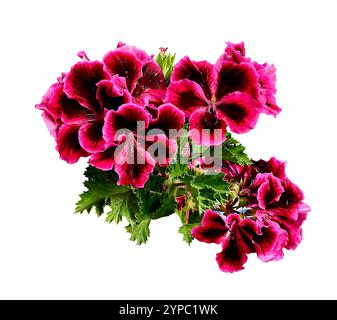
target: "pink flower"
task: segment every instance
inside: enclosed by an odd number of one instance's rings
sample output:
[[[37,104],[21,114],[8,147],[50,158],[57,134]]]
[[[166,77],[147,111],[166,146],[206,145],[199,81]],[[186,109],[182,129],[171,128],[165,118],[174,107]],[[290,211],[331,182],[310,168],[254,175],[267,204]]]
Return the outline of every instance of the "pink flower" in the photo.
[[[224,53],[214,65],[206,61],[192,61],[186,56],[177,63],[172,74],[171,83],[167,92],[166,100],[172,103],[185,112],[186,117],[189,117],[190,127],[190,137],[195,143],[205,145],[218,145],[224,141],[227,125],[232,132],[239,133],[245,133],[254,128],[261,112],[275,115],[280,111],[275,102],[275,67],[266,64],[262,65],[253,62],[245,56],[244,43],[234,44],[228,42]]]
[[[310,207],[303,202],[304,196],[299,187],[288,179],[285,173],[285,164],[275,158],[271,158],[268,162],[261,160],[253,163],[253,165],[241,167],[232,164],[224,163],[224,168],[223,172],[226,174],[227,180],[240,186],[239,197],[241,202],[245,203],[245,207],[254,214],[256,219],[263,223],[266,221],[275,221],[281,228],[287,232],[288,239],[285,248],[288,249],[295,249],[302,240],[302,231],[301,226],[306,217],[307,213],[310,211]]]
[[[144,186],[149,177],[149,175],[153,170],[155,164],[162,166],[168,166],[171,157],[176,151],[176,134],[171,137],[170,130],[180,131],[184,124],[184,114],[178,109],[171,104],[163,104],[157,108],[155,117],[152,116],[145,108],[133,103],[128,103],[121,106],[116,110],[111,110],[106,113],[104,121],[103,132],[103,136],[108,148],[91,156],[90,164],[102,170],[110,170],[115,169],[119,176],[118,183],[122,185],[129,184],[139,188]]]
[[[80,157],[88,156],[92,149],[93,145],[101,148],[105,143],[99,134],[99,127],[102,126],[103,113],[99,108],[97,101],[85,91],[90,87],[96,86],[96,83],[108,76],[103,69],[103,65],[101,65],[97,62],[82,61],[75,65],[69,73],[58,79],[58,83],[51,86],[46,94],[43,98],[41,104],[37,105],[37,108],[42,109],[45,120],[57,143],[56,149],[59,153],[61,158],[69,163],[76,163]],[[90,74],[94,69],[97,74],[97,78],[92,77]],[[68,89],[69,96],[64,92]],[[83,97],[80,95],[83,91]]]
[[[123,185],[131,184],[136,187],[143,187],[154,167],[155,163],[151,156],[145,150],[145,146],[141,146],[136,135],[137,129],[145,130],[149,125],[150,117],[144,108],[132,103],[121,105],[117,110],[111,110],[106,113],[103,129],[103,133],[104,139],[109,147],[107,150],[93,155],[90,160],[90,164],[102,170],[111,170],[113,167],[119,176],[118,184]]]
[[[245,133],[254,127],[257,121],[259,113],[258,108],[258,103],[256,99],[258,90],[257,74],[253,66],[248,63],[243,63],[239,64],[231,61],[218,61],[214,66],[206,61],[196,62],[192,61],[187,57],[185,57],[177,63],[172,74],[171,83],[167,92],[167,101],[172,103],[185,112],[185,115],[190,118],[190,130],[197,132],[190,135],[192,140],[196,143],[201,144],[221,144],[225,139],[226,127],[228,126],[233,132],[240,133]],[[203,137],[202,132],[203,129],[210,129],[209,133],[207,137]],[[199,138],[195,137],[199,134]]]
[[[126,86],[132,97],[132,101],[142,106],[148,105],[149,103],[157,105],[162,103],[166,93],[166,88],[164,76],[162,71],[158,64],[149,56],[144,51],[134,47],[119,43],[117,49],[109,52],[103,57],[103,62],[106,68],[112,76],[117,75],[124,78],[126,82]]]
[[[261,111],[266,114],[275,116],[282,110],[277,106],[275,97],[276,91],[275,85],[276,81],[276,69],[274,65],[270,65],[266,63],[260,64],[254,61],[253,63],[254,67],[258,74],[259,90],[259,94],[258,99],[260,102],[262,107]],[[245,50],[244,43],[234,44],[227,41],[227,46],[225,49],[225,53],[220,57],[225,61],[231,61],[239,63],[244,62],[251,62],[250,58],[245,57]]]
[[[221,270],[227,272],[232,272],[242,270],[248,254],[255,252],[260,259],[265,262],[273,260],[280,260],[283,256],[283,249],[295,249],[302,239],[302,224],[311,208],[303,202],[304,197],[302,191],[285,176],[285,163],[273,158],[268,161],[260,160],[249,166],[241,166],[225,161],[223,165],[223,171],[226,175],[225,179],[232,184],[232,192],[229,200],[225,206],[221,206],[219,213],[209,210],[205,212],[201,225],[192,230],[192,235],[201,242],[222,244],[223,250],[217,254],[217,261]]]
[[[103,138],[102,130],[104,122],[104,118],[107,110],[116,108],[117,106],[130,100],[128,92],[122,88],[120,80],[115,77],[113,79],[105,70],[103,64],[97,61],[90,61],[84,60],[74,65],[69,72],[55,88],[48,102],[48,110],[58,110],[58,128],[56,138],[57,144],[56,148],[60,154],[60,158],[70,163],[75,163],[81,157],[105,150],[106,146],[106,142]]]
[[[157,107],[164,98],[166,90],[164,78],[159,66],[154,61],[152,56],[148,56],[144,51],[134,47],[119,43],[117,49],[108,53],[104,58],[105,64],[98,61],[90,61],[84,51],[77,53],[82,60],[74,65],[68,74],[64,74],[50,87],[40,103],[36,107],[43,111],[42,115],[50,132],[57,142],[56,148],[61,158],[69,163],[75,163],[82,157],[92,155],[90,161],[97,166],[108,168],[112,166],[113,159],[110,155],[115,146],[110,140],[106,141],[102,134],[106,115],[110,111],[115,111],[121,106],[134,101],[142,106],[149,104],[155,105],[156,111],[158,113]],[[148,125],[151,118],[146,112]],[[161,126],[164,126],[164,121],[161,115]],[[120,122],[119,127],[124,126]]]
[[[207,209],[204,215],[201,225],[192,229],[192,235],[200,241],[208,243],[216,243],[222,245],[222,251],[215,256],[220,269],[225,272],[235,272],[244,269],[244,265],[248,259],[247,255],[256,252],[259,258],[263,261],[278,260],[282,255],[282,247],[286,239],[286,233],[275,223],[263,225],[249,218],[242,218],[239,214],[233,213],[226,216]]]

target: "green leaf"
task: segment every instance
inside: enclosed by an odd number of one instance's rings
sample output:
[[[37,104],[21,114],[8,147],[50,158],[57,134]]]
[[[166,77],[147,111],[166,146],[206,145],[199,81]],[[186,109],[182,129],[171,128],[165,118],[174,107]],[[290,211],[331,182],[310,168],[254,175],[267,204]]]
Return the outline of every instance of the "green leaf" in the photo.
[[[170,79],[174,66],[175,54],[173,55],[170,53],[166,54],[167,48],[162,48],[159,53],[156,57],[155,60],[161,68],[163,72],[166,81]]]
[[[188,154],[188,148],[190,148],[189,139],[187,134],[188,128],[185,124],[182,134],[177,140],[177,146],[176,157],[173,157],[171,164],[167,167],[170,177],[171,180],[179,178],[185,175],[189,170],[188,163],[189,165],[189,160],[186,154]]]
[[[137,193],[140,200],[140,206],[141,216],[139,217],[141,220],[145,218],[156,219],[167,216],[171,214],[175,211],[177,204],[174,195],[166,191],[162,190],[162,188],[166,180],[161,176],[150,175],[150,177],[143,189],[137,189]]]
[[[187,189],[190,193],[193,198],[195,203],[195,207],[201,216],[206,209],[213,209],[226,202],[228,198],[229,190],[229,184],[223,180],[224,175],[221,173],[214,175],[206,174],[202,174],[194,176],[190,173],[180,179],[187,185]]]
[[[221,146],[201,147],[193,147],[193,156],[194,158],[202,156],[206,156],[215,157],[216,159],[220,159],[217,157],[221,156],[221,160],[226,160],[236,164],[243,165],[248,165],[252,163],[245,151],[245,148],[240,142],[233,138],[228,131],[226,134],[226,139]]]
[[[90,212],[92,208],[95,208],[97,216],[99,216],[103,213],[107,198],[112,195],[116,192],[120,192],[121,188],[116,185],[116,178],[115,173],[111,171],[105,172],[94,168],[90,166],[86,169],[84,174],[88,179],[84,182],[84,186],[88,189],[80,195],[80,200],[76,204],[75,213],[82,213],[85,211]]]
[[[135,225],[127,225],[126,229],[131,235],[129,240],[136,241],[137,246],[143,243],[146,243],[150,234],[149,225],[151,220],[150,219],[146,219],[141,221]]]
[[[225,134],[227,139],[226,139],[222,146],[223,156],[222,155],[223,160],[227,160],[233,163],[235,163],[241,165],[247,165],[251,164],[251,161],[248,156],[245,152],[245,147],[238,141],[232,137],[230,133]]]
[[[124,216],[130,224],[133,225],[136,223],[136,217],[140,211],[139,204],[139,200],[135,193],[131,189],[127,189],[121,192],[117,192],[109,197],[109,206],[111,210],[109,213],[107,213],[106,221],[110,223],[114,220],[117,225],[121,221]],[[117,187],[120,188],[122,187]]]
[[[172,180],[173,179],[179,178],[185,175],[188,171],[188,165],[183,163],[173,163],[168,166],[168,171]]]
[[[182,234],[183,236],[183,241],[187,242],[190,246],[190,244],[193,240],[194,239],[192,235],[191,234],[191,230],[195,227],[199,225],[199,223],[193,223],[191,224],[186,224],[180,227],[178,231],[178,233]]]
[[[197,189],[210,188],[217,192],[221,193],[225,193],[229,192],[229,184],[225,181],[224,180],[224,176],[226,176],[222,173],[217,173],[219,174],[203,174],[197,175],[193,181],[192,180],[191,185],[197,188]]]
[[[158,208],[152,216],[152,219],[156,219],[164,217],[172,214],[175,212],[177,205],[175,198],[173,195],[170,195],[166,193],[166,194],[163,195],[163,197],[160,202],[160,206]]]
[[[111,211],[107,213],[106,219],[105,221],[109,223],[112,223],[114,220],[116,224],[117,224],[122,221],[122,215],[117,211]]]
[[[204,210],[217,208],[220,204],[225,203],[227,200],[227,194],[221,194],[216,192],[210,188],[206,187],[204,188],[199,190],[199,194],[196,197],[198,208],[200,214],[204,213]]]

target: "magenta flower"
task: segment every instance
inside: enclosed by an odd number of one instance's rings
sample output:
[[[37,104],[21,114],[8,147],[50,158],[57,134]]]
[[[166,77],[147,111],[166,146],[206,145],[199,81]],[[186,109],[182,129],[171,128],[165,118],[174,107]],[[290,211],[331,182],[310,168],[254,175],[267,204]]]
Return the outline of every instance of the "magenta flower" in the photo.
[[[166,91],[165,79],[162,71],[158,64],[142,50],[119,42],[118,48],[107,53],[103,58],[103,63],[111,75],[117,75],[125,79],[127,88],[131,94],[133,102],[142,106],[150,104],[158,105],[162,103],[165,97]]]
[[[243,63],[239,64],[229,61],[218,61],[215,66],[205,61],[199,62],[193,62],[187,56],[177,63],[172,74],[171,83],[168,89],[167,96],[167,101],[172,103],[185,112],[185,115],[190,118],[190,130],[194,129],[195,133],[190,135],[192,140],[196,143],[201,144],[221,144],[225,139],[226,128],[228,125],[232,132],[241,133],[245,133],[254,127],[257,121],[259,113],[258,108],[258,101],[253,98],[257,96],[258,88],[257,75],[253,66],[248,63]],[[203,138],[202,129],[210,129],[209,136]],[[200,138],[195,138],[198,133]],[[220,134],[215,134],[215,132],[220,132]]]
[[[154,106],[158,104],[163,100],[166,90],[164,78],[161,70],[154,60],[143,51],[134,47],[119,43],[118,48],[108,53],[104,59],[105,64],[98,61],[90,61],[84,51],[77,54],[83,59],[73,66],[68,74],[64,74],[50,87],[37,108],[43,110],[42,115],[50,132],[57,142],[56,148],[61,158],[69,163],[76,163],[80,157],[85,157],[91,155],[93,164],[108,168],[106,159],[110,155],[112,144],[104,139],[103,134],[104,119],[109,110],[117,110],[119,106],[134,101],[142,105],[150,104]]]
[[[73,163],[77,162],[79,158],[87,156],[91,153],[103,150],[105,147],[105,142],[102,135],[102,130],[105,111],[101,101],[114,94],[100,88],[99,82],[104,81],[112,81],[112,87],[114,81],[104,69],[103,64],[97,61],[90,61],[84,60],[74,65],[68,74],[59,79],[58,83],[52,86],[48,91],[41,104],[37,105],[37,108],[44,110],[45,119],[49,121],[47,124],[55,137],[57,144],[56,148],[59,153],[61,158],[69,163]],[[115,94],[124,95],[120,92]]]
[[[116,110],[111,110],[106,113],[103,130],[104,139],[109,147],[104,151],[93,154],[90,160],[90,164],[102,170],[109,170],[114,169],[119,174],[119,185],[131,184],[136,187],[143,187],[155,165],[168,166],[171,156],[176,152],[176,141],[170,137],[170,130],[175,130],[179,131],[184,125],[184,114],[178,109],[171,104],[164,104],[158,107],[155,118],[144,108],[136,104],[129,103],[121,106]]]
[[[48,130],[55,140],[59,157],[69,163],[75,163],[82,157],[89,157],[89,165],[85,173],[87,179],[84,184],[87,190],[82,193],[76,205],[76,213],[95,210],[98,215],[107,214],[106,221],[118,223],[125,218],[129,224],[126,228],[132,240],[139,244],[146,242],[149,236],[149,224],[153,220],[176,213],[183,225],[179,229],[184,241],[189,243],[195,238],[202,242],[218,244],[221,249],[215,256],[220,269],[225,272],[235,272],[243,269],[249,255],[254,253],[264,262],[283,259],[284,249],[294,250],[302,240],[302,225],[311,207],[304,203],[303,191],[286,176],[285,163],[273,158],[268,161],[250,161],[243,146],[226,131],[245,133],[254,128],[261,113],[276,116],[281,110],[276,103],[275,94],[276,68],[272,65],[259,63],[247,58],[243,42],[235,44],[229,42],[215,64],[204,61],[192,61],[187,55],[174,66],[175,55],[162,48],[155,58],[139,48],[119,42],[116,48],[104,55],[102,61],[91,61],[83,50],[77,54],[82,60],[75,64],[68,73],[64,73],[49,88],[36,108],[40,109]],[[220,146],[220,148],[194,148],[195,144],[206,146]],[[182,131],[185,126],[189,128],[188,135]],[[207,175],[212,170],[215,176]]]
[[[252,212],[259,221],[273,221],[280,225],[280,227],[286,231],[288,236],[288,240],[286,244],[286,249],[295,249],[302,240],[302,231],[301,226],[306,217],[307,213],[310,211],[310,207],[303,202],[304,196],[299,187],[288,179],[285,173],[285,164],[272,157],[268,162],[261,160],[252,164],[254,165],[236,168],[240,166],[224,163],[223,173],[229,174],[230,181],[238,184],[239,188],[239,200],[245,204],[245,208],[249,208],[248,212]],[[232,176],[235,171],[236,177]]]
[[[220,57],[225,61],[232,61],[238,63],[244,62],[253,63],[255,69],[258,74],[259,90],[259,94],[258,99],[262,107],[261,111],[266,114],[275,116],[282,110],[277,106],[275,97],[276,91],[275,85],[276,79],[276,69],[274,65],[270,65],[266,63],[260,64],[256,62],[252,62],[250,58],[245,57],[245,52],[244,43],[234,44],[227,41],[227,46],[225,49],[225,53]]]
[[[222,244],[223,250],[217,254],[217,261],[221,270],[227,272],[232,272],[242,270],[248,254],[255,252],[260,259],[265,262],[273,260],[280,260],[283,256],[283,249],[295,249],[302,240],[302,231],[301,226],[311,208],[303,202],[303,192],[285,176],[285,164],[273,157],[268,162],[261,160],[249,166],[240,166],[226,161],[223,165],[223,171],[226,175],[225,179],[232,184],[232,193],[229,200],[219,213],[210,210],[206,211],[201,225],[193,229],[192,235],[201,242]]]
[[[239,214],[233,213],[226,216],[207,209],[204,215],[201,225],[192,229],[192,235],[200,241],[208,243],[216,243],[222,245],[222,251],[215,256],[220,269],[225,272],[233,272],[242,270],[244,265],[248,259],[247,255],[256,252],[259,258],[263,261],[278,260],[283,256],[282,252],[282,248],[287,239],[286,232],[279,227],[276,223],[265,224],[265,225],[248,218],[242,218]]]
[[[166,99],[185,112],[186,117],[189,117],[190,127],[190,137],[195,143],[205,145],[218,145],[224,141],[227,125],[233,133],[245,133],[254,128],[261,112],[276,115],[280,110],[275,103],[275,67],[253,63],[245,55],[244,43],[236,44],[228,43],[225,53],[219,58],[215,66],[206,61],[195,62],[190,60],[187,56],[180,60],[175,67],[172,76]]]

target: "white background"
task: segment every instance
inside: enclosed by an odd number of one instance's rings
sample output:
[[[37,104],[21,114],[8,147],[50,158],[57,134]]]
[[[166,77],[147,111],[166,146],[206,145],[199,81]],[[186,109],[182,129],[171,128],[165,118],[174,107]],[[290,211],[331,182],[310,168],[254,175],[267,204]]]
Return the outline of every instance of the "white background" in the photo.
[[[1,92],[0,135],[1,142],[0,173],[0,298],[131,299],[171,299],[302,298],[337,298],[336,213],[336,146],[337,112],[336,97],[337,47],[336,42],[337,18],[337,1],[318,1],[164,1],[16,1],[0,1],[0,88]],[[91,59],[100,59],[104,53],[113,48],[119,40],[136,45],[154,54],[160,46],[168,46],[179,58],[186,54],[195,59],[207,59],[213,62],[222,53],[225,41],[246,41],[247,55],[260,62],[269,61],[277,66],[278,103],[284,109],[278,118],[262,116],[255,130],[239,138],[254,158],[268,158],[274,155],[288,162],[287,173],[304,191],[312,210],[304,226],[304,240],[295,252],[287,252],[281,262],[262,263],[251,255],[244,271],[234,274],[225,274],[219,271],[214,258],[220,247],[194,242],[189,248],[176,232],[179,225],[178,218],[171,216],[151,224],[151,238],[146,246],[137,247],[129,240],[123,226],[108,225],[94,215],[74,215],[73,211],[78,195],[83,189],[82,185],[85,160],[75,165],[69,165],[59,160],[53,140],[48,134],[39,112],[33,108],[61,71],[66,71],[77,61],[76,52],[84,49]]]

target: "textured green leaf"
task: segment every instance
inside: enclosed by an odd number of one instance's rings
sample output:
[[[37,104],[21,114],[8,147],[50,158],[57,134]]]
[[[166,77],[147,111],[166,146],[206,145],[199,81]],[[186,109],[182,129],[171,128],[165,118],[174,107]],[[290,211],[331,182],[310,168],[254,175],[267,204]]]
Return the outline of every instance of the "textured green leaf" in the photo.
[[[226,141],[224,142],[222,146],[223,154],[223,160],[227,160],[233,163],[235,163],[241,165],[247,165],[251,164],[251,161],[248,156],[245,152],[245,147],[238,141],[232,137],[230,133],[227,133],[226,137],[227,137]]]
[[[221,160],[226,160],[236,164],[243,165],[248,165],[252,163],[245,151],[245,148],[240,142],[233,138],[228,131],[226,134],[226,139],[221,146],[202,147],[194,148],[194,152],[193,157],[195,158],[201,156],[199,155],[213,157],[217,159],[221,156]]]
[[[219,173],[215,174],[205,174],[197,175],[193,181],[191,182],[192,186],[196,187],[197,189],[201,189],[207,187],[212,189],[217,192],[221,193],[225,193],[228,192],[229,184],[225,181],[223,180],[225,175],[222,173]]]
[[[147,220],[143,220],[138,223],[134,225],[127,225],[126,230],[131,234],[130,239],[130,240],[135,241],[137,245],[139,245],[143,243],[146,243],[148,239],[150,234],[149,225],[151,220],[149,219],[145,219]]]
[[[183,235],[183,241],[187,242],[190,246],[190,244],[193,240],[194,239],[192,235],[191,234],[191,230],[195,227],[199,225],[199,223],[194,223],[190,224],[186,224],[182,226],[179,228],[178,232]]]
[[[117,192],[121,192],[123,188],[117,186],[115,173],[110,171],[106,172],[99,170],[89,166],[86,170],[84,174],[87,179],[84,183],[84,186],[88,189],[80,195],[80,200],[76,204],[75,212],[82,213],[85,211],[90,212],[92,208],[95,208],[97,216],[103,213],[106,202],[108,197],[111,196]]]
[[[114,221],[118,224],[124,216],[131,225],[136,224],[136,217],[140,211],[139,204],[139,200],[135,193],[130,189],[123,192],[116,193],[110,196],[109,197],[109,206],[111,210],[109,213],[107,213],[106,221],[110,223]]]
[[[142,216],[141,219],[147,218],[156,219],[167,216],[171,214],[175,211],[177,205],[174,196],[168,192],[162,190],[163,185],[165,181],[163,177],[159,176],[151,175],[148,181],[145,185],[143,189],[137,189],[137,193],[140,200],[140,208]]]
[[[229,184],[225,181],[222,180],[224,176],[221,172],[215,175],[203,174],[193,176],[192,174],[188,174],[182,177],[182,181],[186,182],[187,188],[194,200],[196,208],[201,216],[205,210],[215,208],[221,204],[226,202],[228,197],[229,189]]]

